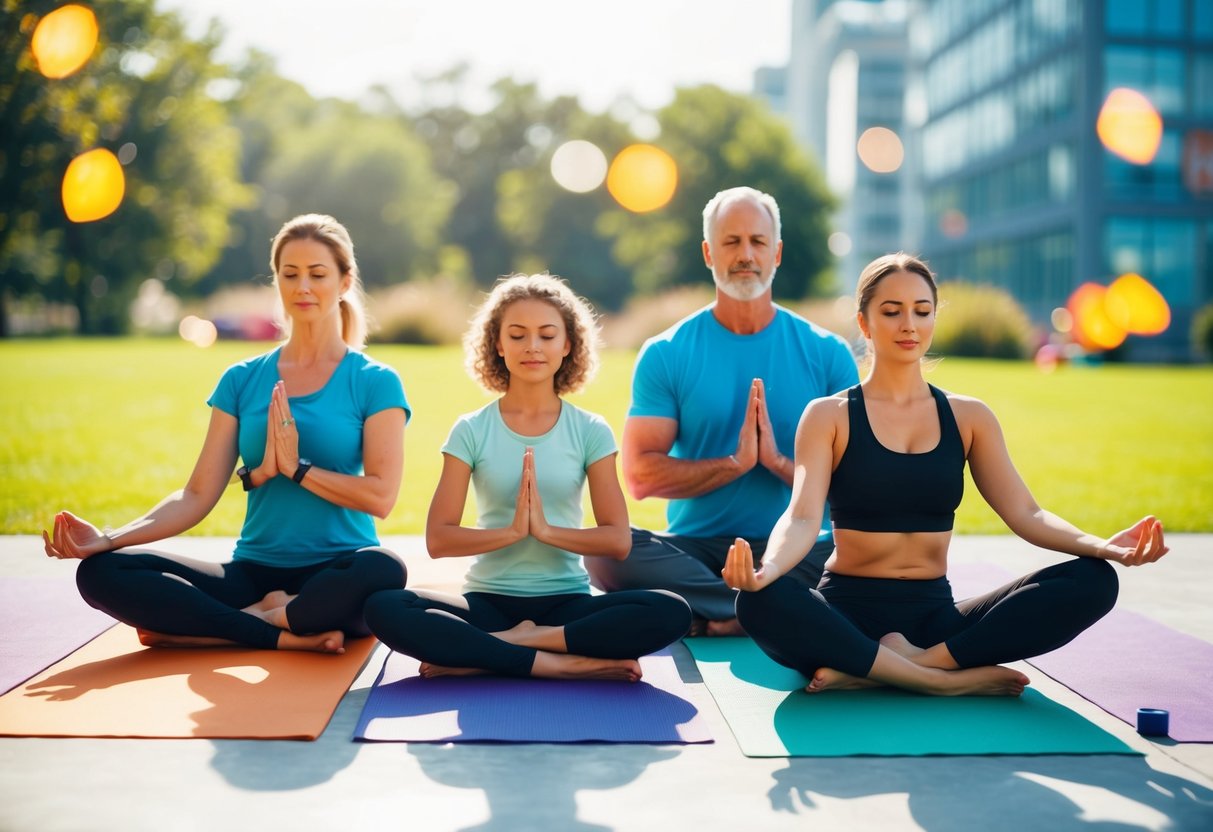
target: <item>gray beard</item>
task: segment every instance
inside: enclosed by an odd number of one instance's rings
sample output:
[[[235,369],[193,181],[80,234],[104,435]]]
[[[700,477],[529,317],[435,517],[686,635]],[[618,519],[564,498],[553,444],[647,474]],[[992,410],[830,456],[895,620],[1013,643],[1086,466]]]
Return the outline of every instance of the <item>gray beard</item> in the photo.
[[[741,302],[751,301],[761,297],[772,285],[777,270],[773,270],[765,281],[755,279],[729,280],[727,273],[723,280],[713,269],[713,276],[716,287],[723,293],[732,299]]]

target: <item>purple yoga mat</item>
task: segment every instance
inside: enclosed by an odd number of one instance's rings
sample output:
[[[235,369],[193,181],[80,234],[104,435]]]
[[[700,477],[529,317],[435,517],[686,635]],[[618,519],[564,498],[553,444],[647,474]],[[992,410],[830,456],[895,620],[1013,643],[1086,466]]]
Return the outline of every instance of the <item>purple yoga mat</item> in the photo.
[[[1028,660],[1030,664],[1112,715],[1136,728],[1138,707],[1169,710],[1169,738],[1178,742],[1213,742],[1213,644],[1178,631],[1132,611],[1116,608],[1062,648]],[[988,591],[1015,577],[997,566],[978,564],[958,567],[949,575],[957,600]]]
[[[80,596],[73,580],[61,578],[23,577],[2,577],[0,581],[0,693],[5,693],[71,653],[113,625],[115,619],[88,606]]]
[[[704,743],[713,741],[704,720],[691,702],[671,656],[665,652],[640,658],[644,678],[638,683],[580,680],[565,681],[481,676],[423,679],[417,676],[418,661],[392,651],[367,699],[354,734],[355,739],[374,741],[451,742],[481,741],[518,742]]]

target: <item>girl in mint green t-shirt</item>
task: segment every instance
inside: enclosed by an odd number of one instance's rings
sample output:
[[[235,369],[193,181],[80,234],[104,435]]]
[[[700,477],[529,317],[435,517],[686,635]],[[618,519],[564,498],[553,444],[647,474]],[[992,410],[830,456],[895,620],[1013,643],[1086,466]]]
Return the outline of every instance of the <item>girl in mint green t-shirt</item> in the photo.
[[[474,556],[461,597],[428,591],[394,590],[376,593],[366,602],[365,617],[372,631],[390,647],[420,660],[422,677],[486,672],[555,678],[591,677],[637,681],[642,673],[636,659],[681,637],[690,625],[690,609],[680,597],[660,590],[637,590],[592,596],[582,557],[626,558],[630,549],[628,512],[615,470],[616,445],[604,419],[565,402],[561,395],[581,389],[596,368],[594,314],[561,280],[549,275],[515,275],[499,283],[478,311],[465,338],[468,371],[482,386],[502,396],[478,411],[460,417],[443,447],[444,467],[427,518],[426,542],[432,558]],[[474,488],[479,517],[475,528],[461,523],[469,484]],[[582,494],[588,482],[595,524],[582,528]]]

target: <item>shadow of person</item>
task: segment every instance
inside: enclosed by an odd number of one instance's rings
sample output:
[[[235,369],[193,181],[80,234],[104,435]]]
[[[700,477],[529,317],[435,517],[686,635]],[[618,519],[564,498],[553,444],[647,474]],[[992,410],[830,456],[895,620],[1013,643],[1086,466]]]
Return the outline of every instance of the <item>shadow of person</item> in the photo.
[[[408,746],[409,753],[416,758],[426,776],[438,783],[457,788],[483,790],[490,815],[486,822],[463,828],[460,832],[511,832],[521,829],[603,830],[611,828],[582,821],[577,818],[576,792],[584,790],[604,790],[618,788],[637,779],[649,765],[677,757],[682,750],[641,745],[596,745],[588,750],[585,745],[538,744],[445,744],[413,743]]]
[[[283,792],[304,789],[327,782],[352,764],[363,745],[352,740],[354,729],[369,692],[368,687],[349,691],[342,699],[323,733],[313,742],[302,743],[290,740],[215,740],[211,765],[229,784],[243,790],[259,792]]]
[[[912,820],[928,832],[968,832],[973,829],[1000,830],[1089,828],[1103,830],[1134,829],[1213,829],[1213,791],[1185,778],[1152,769],[1143,758],[1123,755],[1079,756],[1049,756],[879,757],[795,758],[773,775],[775,782],[768,794],[773,810],[806,815],[832,801],[904,794]]]

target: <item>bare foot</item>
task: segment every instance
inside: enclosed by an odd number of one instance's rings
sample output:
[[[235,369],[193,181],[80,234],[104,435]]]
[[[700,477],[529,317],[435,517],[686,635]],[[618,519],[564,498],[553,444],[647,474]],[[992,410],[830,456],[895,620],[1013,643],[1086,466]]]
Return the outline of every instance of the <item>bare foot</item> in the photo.
[[[746,635],[737,618],[722,620],[708,620],[706,624],[706,635],[714,637],[733,636],[744,636]]]
[[[937,686],[923,692],[946,695],[1019,696],[1030,682],[1029,678],[1021,672],[1008,668],[996,665],[958,670],[938,670],[941,675]]]
[[[563,626],[538,625],[530,620],[524,620],[507,630],[489,633],[502,640],[515,645],[534,648],[550,652],[563,653],[567,652]]]
[[[914,645],[906,639],[903,634],[896,632],[892,632],[879,639],[879,643],[884,646],[903,657],[912,659],[916,656],[924,652],[924,649]]]
[[[869,678],[853,676],[830,668],[819,668],[815,673],[804,691],[810,693],[818,693],[829,690],[857,690],[884,686],[881,682]]]
[[[484,670],[475,668],[465,668],[449,667],[433,664],[426,662],[422,662],[419,667],[419,675],[423,678],[433,678],[445,676],[466,676],[483,675],[489,672]]]
[[[344,653],[344,632],[337,630],[303,636],[292,633],[288,630],[282,630],[278,637],[277,650],[302,650],[337,654]]]
[[[228,646],[236,645],[236,642],[220,638],[166,634],[137,628],[136,632],[140,643],[149,647],[205,647]]]
[[[268,611],[274,609],[284,607],[297,596],[290,595],[282,590],[275,590],[268,593],[259,601],[242,610],[251,613]]]
[[[531,672],[533,677],[560,679],[596,679],[635,682],[640,680],[642,672],[638,661],[633,659],[605,659],[538,651]]]

